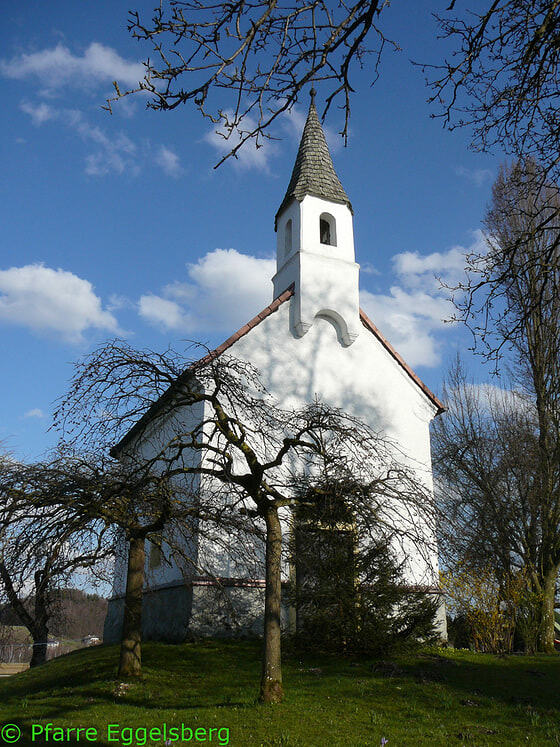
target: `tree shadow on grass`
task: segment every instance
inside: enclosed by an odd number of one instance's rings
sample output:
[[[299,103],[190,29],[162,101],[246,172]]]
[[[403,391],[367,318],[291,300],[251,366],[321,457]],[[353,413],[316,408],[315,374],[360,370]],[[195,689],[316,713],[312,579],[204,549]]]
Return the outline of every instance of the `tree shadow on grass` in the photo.
[[[15,676],[0,686],[0,700],[5,721],[27,723],[68,718],[77,708],[85,721],[90,710],[100,708],[118,716],[124,722],[128,709],[139,708],[146,711],[167,713],[216,708],[248,708],[254,705],[258,683],[258,652],[253,645],[237,647],[208,643],[173,645],[147,643],[144,648],[143,666],[146,677],[124,681],[116,676],[118,657],[118,646],[107,646],[73,652],[20,675]],[[247,688],[247,700],[239,699],[239,690]],[[234,676],[226,682],[228,668]],[[27,708],[31,715],[27,719]]]
[[[25,724],[63,719],[71,720],[78,711],[80,723],[87,723],[88,715],[99,722],[100,716],[125,723],[128,715],[140,709],[146,713],[148,722],[159,712],[167,719],[172,712],[191,712],[209,709],[251,709],[255,707],[259,676],[260,643],[204,642],[184,645],[146,644],[144,648],[145,677],[137,682],[122,683],[117,677],[118,646],[77,651],[0,683],[0,703],[4,721]],[[556,719],[559,707],[556,695],[560,673],[560,656],[536,657],[510,656],[505,658],[457,653],[442,654],[425,650],[387,662],[365,659],[341,659],[333,656],[287,655],[285,665],[287,690],[294,693],[295,700],[339,696],[368,703],[372,693],[380,694],[380,680],[387,679],[395,684],[394,702],[409,698],[422,709],[438,708],[441,699],[449,698],[452,707],[489,705],[490,701],[521,710],[548,711]]]
[[[557,695],[560,676],[560,657],[554,654],[531,657],[520,655],[498,656],[490,654],[477,654],[477,661],[469,660],[469,655],[460,658],[425,652],[417,655],[413,663],[392,663],[396,670],[389,667],[384,673],[382,666],[372,664],[372,673],[382,676],[395,677],[421,685],[440,685],[464,698],[466,704],[477,705],[479,699],[488,699],[512,706],[518,705],[531,707],[538,710],[559,710],[560,706]]]

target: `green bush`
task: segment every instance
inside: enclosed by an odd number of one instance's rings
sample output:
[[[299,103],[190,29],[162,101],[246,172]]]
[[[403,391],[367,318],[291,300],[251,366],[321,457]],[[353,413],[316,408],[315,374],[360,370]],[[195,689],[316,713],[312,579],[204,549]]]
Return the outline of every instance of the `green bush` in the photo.
[[[352,520],[351,512],[340,510],[328,512],[328,521],[323,511],[320,520],[315,520],[311,511],[300,512],[292,538],[291,559],[294,572],[288,597],[296,612],[296,626],[295,641],[306,648],[335,652],[387,654],[403,646],[420,641],[433,641],[437,638],[434,621],[438,602],[433,596],[417,589],[412,589],[405,583],[402,565],[398,565],[386,542],[360,539]]]

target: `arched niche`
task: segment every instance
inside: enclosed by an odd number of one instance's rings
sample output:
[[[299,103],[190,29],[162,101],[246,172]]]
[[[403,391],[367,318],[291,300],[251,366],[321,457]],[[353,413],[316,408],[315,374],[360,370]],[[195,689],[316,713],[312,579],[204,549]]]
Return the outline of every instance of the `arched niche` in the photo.
[[[284,256],[288,256],[291,252],[293,247],[293,223],[291,218],[285,223],[284,234]]]
[[[321,213],[319,221],[320,243],[326,245],[335,246],[337,245],[336,230],[336,222],[334,217],[328,213]]]

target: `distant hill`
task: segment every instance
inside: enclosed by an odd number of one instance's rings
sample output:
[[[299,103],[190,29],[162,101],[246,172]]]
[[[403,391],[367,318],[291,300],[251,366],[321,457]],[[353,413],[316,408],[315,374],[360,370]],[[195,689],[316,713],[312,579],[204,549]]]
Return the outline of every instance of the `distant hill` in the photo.
[[[102,639],[104,622],[107,609],[107,600],[95,594],[89,594],[77,589],[63,589],[58,592],[59,597],[56,612],[49,624],[50,637],[77,640],[89,635],[97,636]],[[9,605],[0,605],[0,624],[8,626],[18,626],[22,624]],[[33,598],[29,597],[25,603],[31,610],[33,605]]]

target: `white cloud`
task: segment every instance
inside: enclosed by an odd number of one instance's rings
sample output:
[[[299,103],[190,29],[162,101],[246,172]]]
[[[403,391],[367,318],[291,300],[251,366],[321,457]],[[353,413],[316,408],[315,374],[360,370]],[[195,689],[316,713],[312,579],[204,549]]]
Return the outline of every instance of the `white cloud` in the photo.
[[[478,187],[482,187],[487,182],[493,178],[493,172],[488,169],[471,169],[461,166],[455,167],[455,174],[462,177],[466,178]]]
[[[516,412],[530,417],[535,415],[534,400],[523,391],[516,388],[506,379],[503,385],[498,385],[487,382],[479,382],[467,381],[458,388],[447,388],[447,403],[451,409],[462,406],[461,403],[468,401],[483,414],[490,414],[495,418],[501,418],[504,414]]]
[[[440,280],[449,286],[463,279],[466,265],[466,255],[473,253],[478,254],[485,254],[488,249],[482,230],[478,229],[472,232],[472,243],[467,247],[456,245],[444,252],[433,252],[424,256],[416,252],[405,252],[395,255],[392,260],[395,272],[407,287],[427,287],[431,286],[435,289],[440,289]]]
[[[364,310],[396,349],[411,366],[435,366],[440,363],[439,342],[435,333],[442,330],[444,326],[443,320],[451,311],[450,306],[444,298],[437,298],[426,292],[418,291],[410,293],[397,286],[393,286],[388,294],[375,294],[362,290],[360,294],[360,301]]]
[[[0,74],[13,79],[21,80],[32,77],[37,78],[49,94],[68,85],[81,86],[101,83],[106,84],[116,80],[129,87],[135,87],[144,77],[144,66],[140,63],[124,59],[113,49],[97,42],[92,42],[82,55],[74,55],[67,47],[60,43],[56,46],[31,53],[19,55],[8,60],[0,60]]]
[[[387,338],[410,365],[433,367],[441,362],[442,333],[453,326],[445,321],[452,317],[454,309],[449,298],[449,291],[441,286],[439,279],[451,286],[464,279],[465,255],[471,252],[484,253],[486,246],[482,232],[476,229],[471,245],[467,247],[456,245],[443,252],[434,252],[424,255],[417,252],[404,252],[394,255],[392,262],[396,281],[391,287],[389,293],[373,293],[366,290],[361,292],[361,302],[364,309]]]
[[[62,42],[53,47],[0,60],[0,75],[18,80],[30,79],[29,89],[35,84],[38,95],[51,97],[60,92],[67,92],[72,85],[78,88],[80,93],[94,98],[98,106],[99,98],[96,88],[116,80],[125,88],[135,87],[144,76],[144,65],[124,59],[114,49],[94,41],[80,54],[73,54]],[[141,147],[123,132],[116,132],[111,128],[115,125],[106,118],[106,126],[100,127],[90,121],[80,109],[57,108],[44,101],[23,100],[20,104],[20,109],[30,116],[32,123],[37,127],[50,123],[65,126],[77,134],[88,146],[85,158],[85,173],[91,176],[104,176],[111,173],[137,175],[146,161],[155,159],[168,175],[177,176],[181,173],[180,161],[170,147],[145,145]],[[129,99],[123,99],[122,105],[116,109],[126,116],[132,115],[136,103]],[[81,106],[79,95],[72,95],[73,99]]]
[[[55,121],[64,125],[77,134],[93,151],[85,156],[85,173],[91,176],[104,176],[111,173],[138,175],[146,160],[153,159],[169,176],[178,177],[184,172],[178,156],[172,148],[162,145],[152,147],[148,144],[143,144],[142,148],[123,132],[110,132],[90,122],[79,109],[57,109],[43,102],[37,103],[22,101],[19,108],[30,116],[34,125],[38,126]]]
[[[34,418],[43,419],[45,416],[44,412],[39,408],[33,408],[24,413],[24,418]]]
[[[190,327],[189,318],[184,313],[180,305],[175,302],[153,294],[147,294],[140,297],[139,302],[139,313],[142,318],[157,326],[172,330],[181,330]]]
[[[23,101],[20,106],[21,110],[30,115],[33,123],[35,126],[39,126],[45,122],[58,118],[59,112],[52,107],[43,102],[39,104],[33,104],[27,101]]]
[[[520,393],[513,389],[509,389],[486,382],[479,383],[465,383],[465,388],[468,394],[473,400],[481,405],[483,409],[498,411],[503,408],[505,403],[521,401]]]
[[[180,163],[179,156],[171,149],[161,144],[157,150],[155,156],[155,161],[163,170],[168,175],[176,178],[182,175],[183,171],[184,171]]]
[[[164,328],[187,332],[205,332],[233,330],[249,320],[270,302],[272,290],[270,280],[275,270],[275,261],[271,259],[262,259],[241,253],[233,249],[217,249],[206,254],[195,263],[188,266],[188,283],[175,282],[163,288],[161,295],[147,294],[141,297],[139,304],[139,313],[144,319]]]
[[[109,301],[107,305],[107,310],[111,312],[117,311],[123,309],[135,309],[135,304],[129,299],[125,296],[117,294],[113,294],[109,296]]]
[[[24,100],[19,107],[30,116],[34,125],[39,126],[48,121],[57,120],[75,132],[84,142],[92,145],[96,149],[91,153],[87,154],[85,158],[85,172],[91,176],[103,176],[109,173],[131,173],[135,175],[139,172],[138,157],[138,147],[124,132],[117,132],[110,135],[100,127],[89,122],[79,110],[71,109],[62,109],[58,110],[44,103],[34,104]]]
[[[392,260],[395,272],[408,286],[429,285],[439,284],[436,278],[449,279],[457,279],[464,270],[466,264],[465,259],[465,247],[455,246],[445,252],[434,252],[427,255],[421,255],[417,252],[405,252],[395,255]]]
[[[172,298],[181,303],[191,303],[196,299],[197,291],[196,287],[180,281],[174,281],[174,282],[165,286],[164,290],[167,297]]]
[[[381,273],[372,263],[368,262],[361,262],[360,265],[360,272],[369,275],[374,275],[379,276]]]
[[[117,321],[111,313],[103,309],[100,298],[96,295],[90,282],[62,269],[55,270],[39,264],[33,264],[0,271],[0,321],[23,326],[40,333],[53,334],[69,342],[80,342],[86,329],[94,328],[114,333],[119,333]]]
[[[86,120],[80,111],[74,110],[64,110],[64,120],[66,124],[77,132],[84,141],[93,143],[98,148],[95,152],[86,156],[86,164],[85,171],[88,175],[97,176],[103,176],[112,172],[119,174],[126,172],[137,173],[138,169],[136,155],[137,147],[128,136],[121,132],[116,133],[110,136],[102,129]]]
[[[224,294],[237,300],[241,297],[262,298],[269,295],[269,282],[275,270],[275,261],[271,259],[260,259],[250,255],[243,254],[233,249],[216,249],[189,266],[189,276],[198,283],[201,288]],[[260,291],[261,286],[265,289]]]
[[[254,139],[247,141],[230,161],[236,167],[242,169],[253,169],[268,172],[270,159],[278,150],[276,143],[265,138],[257,149]],[[238,128],[228,129],[222,125],[217,129],[210,130],[203,139],[212,146],[221,157],[229,153],[242,140],[242,134]],[[250,116],[246,116],[243,121],[242,126],[243,131],[251,131],[258,125]],[[225,114],[228,118],[232,118],[234,113],[230,110],[225,110]]]

